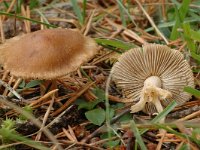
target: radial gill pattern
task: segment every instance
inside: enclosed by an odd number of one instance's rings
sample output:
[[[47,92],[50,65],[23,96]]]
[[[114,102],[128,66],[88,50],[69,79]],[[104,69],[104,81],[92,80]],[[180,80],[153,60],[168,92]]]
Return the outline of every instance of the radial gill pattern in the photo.
[[[132,101],[138,101],[140,98],[140,94],[142,89],[144,85],[144,81],[151,76],[157,76],[161,79],[162,83],[162,87],[160,88],[167,90],[171,92],[173,96],[171,99],[164,100],[161,102],[164,107],[169,104],[171,100],[176,100],[179,105],[190,99],[191,95],[183,91],[183,88],[186,86],[194,87],[193,75],[189,65],[180,52],[163,45],[153,44],[149,44],[144,46],[141,48],[135,48],[130,50],[126,52],[120,57],[118,62],[114,65],[111,71],[113,80],[120,89],[122,89],[123,94]]]

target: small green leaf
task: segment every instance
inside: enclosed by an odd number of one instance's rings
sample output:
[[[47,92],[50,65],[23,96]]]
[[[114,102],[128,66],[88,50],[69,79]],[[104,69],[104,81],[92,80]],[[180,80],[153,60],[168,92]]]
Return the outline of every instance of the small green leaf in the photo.
[[[109,116],[111,120],[113,118],[115,114],[115,110],[112,108],[110,108],[109,112]]]
[[[22,80],[21,84],[20,82],[19,88],[24,88],[26,84],[25,80]]]
[[[132,116],[130,113],[126,113],[128,114],[124,114],[119,120],[119,122],[126,122],[132,120],[133,117]]]
[[[94,108],[98,103],[103,102],[99,99],[97,99],[91,102],[89,102],[83,99],[77,99],[75,103],[76,104],[78,105],[78,109],[85,109],[90,110]]]
[[[30,9],[31,9],[35,8],[39,6],[39,1],[37,0],[30,0],[30,4],[29,5]]]
[[[97,99],[91,102],[86,101],[83,99],[79,99],[74,103],[78,105],[78,109],[85,109],[90,110],[94,108],[97,104],[104,101],[105,99],[105,93],[102,89],[96,88],[95,87],[92,91],[93,93],[97,98]]]
[[[117,103],[113,105],[110,106],[114,109],[119,109],[124,107],[126,105],[123,103],[117,102],[119,103]]]
[[[30,113],[32,114],[33,113],[33,109],[28,105],[27,104],[24,108],[23,106],[23,111],[27,111],[25,112]],[[29,119],[22,114],[20,114],[19,117],[19,119],[25,121]]]
[[[92,90],[94,95],[101,101],[104,101],[105,99],[105,94],[104,90],[97,88],[96,88]]]
[[[41,84],[42,82],[42,80],[34,80],[30,81],[30,82],[26,84],[25,88],[31,88]]]
[[[121,140],[115,140],[113,141],[109,141],[104,143],[103,146],[109,149],[111,149],[119,145],[120,141]]]
[[[86,112],[85,115],[88,120],[94,124],[100,126],[105,120],[105,110],[104,110],[100,108],[96,108],[98,109],[94,109]]]
[[[112,130],[108,130],[110,131],[103,133],[100,135],[100,139],[105,139],[109,138],[110,135],[111,137],[115,136],[115,134]]]
[[[185,86],[184,91],[189,93],[195,96],[200,97],[200,91],[190,87],[186,87]]]

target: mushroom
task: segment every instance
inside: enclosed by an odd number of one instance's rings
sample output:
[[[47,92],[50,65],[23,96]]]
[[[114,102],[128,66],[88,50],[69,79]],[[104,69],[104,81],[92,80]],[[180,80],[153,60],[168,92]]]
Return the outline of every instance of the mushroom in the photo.
[[[118,62],[114,64],[111,71],[112,79],[115,83],[117,87],[121,88],[122,92],[126,98],[128,98],[129,102],[133,102],[136,101],[137,103],[131,107],[131,112],[134,113],[142,110],[146,113],[152,114],[156,112],[160,113],[163,109],[163,105],[165,108],[173,99],[180,105],[187,101],[191,98],[191,94],[184,92],[183,89],[186,86],[194,87],[194,83],[193,74],[191,70],[189,65],[180,52],[163,45],[155,44],[148,44],[140,48],[135,48],[130,50],[126,52],[120,57]]]
[[[38,79],[52,80],[52,86],[56,87],[55,79],[68,74],[78,69],[83,63],[87,61],[93,56],[97,53],[97,46],[94,40],[88,37],[84,37],[80,32],[70,29],[55,29],[51,29],[41,30],[10,39],[0,46],[0,62],[3,66],[4,70],[9,71],[12,76],[18,77],[18,82],[14,85],[16,88],[21,81],[20,78],[27,79]],[[49,84],[49,81],[44,83]],[[9,97],[12,94],[8,94]]]
[[[27,34],[18,39],[15,38],[8,41],[7,44],[3,45],[0,49],[1,60],[0,61],[3,65],[4,69],[10,71],[11,75],[24,78],[24,79],[28,78],[35,79],[54,79],[65,75],[76,70],[83,63],[89,60],[97,51],[96,43],[92,39],[88,37],[84,37],[80,32],[74,30],[68,29],[49,29],[45,30],[41,30]]]

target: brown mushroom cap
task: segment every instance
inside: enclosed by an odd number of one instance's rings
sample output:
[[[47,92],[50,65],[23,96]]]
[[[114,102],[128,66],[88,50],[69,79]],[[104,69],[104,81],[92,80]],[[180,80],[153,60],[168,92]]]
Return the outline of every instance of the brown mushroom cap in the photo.
[[[186,86],[194,87],[194,83],[193,74],[191,70],[189,65],[180,52],[163,45],[153,44],[148,44],[143,46],[143,48],[135,48],[126,52],[120,57],[118,62],[114,65],[111,71],[113,81],[116,83],[117,87],[121,88],[124,95],[132,101],[139,101],[141,98],[141,93],[144,88],[146,83],[150,82],[154,84],[152,85],[159,88],[150,91],[153,92],[159,91],[164,98],[160,101],[162,106],[166,107],[172,100],[176,100],[176,102],[180,105],[182,104],[191,98],[190,94],[183,91],[183,88]],[[152,113],[156,111],[154,104],[149,101],[142,110],[148,113]],[[144,93],[147,92],[148,89],[145,89]],[[172,95],[171,99],[168,95]],[[147,98],[150,95],[146,95]],[[153,81],[156,80],[156,82]],[[168,93],[165,92],[168,91]]]
[[[0,51],[1,57],[1,61],[5,70],[9,70],[12,75],[23,78],[52,79],[65,75],[71,72],[76,70],[83,63],[89,60],[97,51],[97,47],[95,41],[88,37],[84,37],[80,32],[68,29],[49,29],[45,30],[42,30],[27,34],[18,40],[14,39],[9,41]]]

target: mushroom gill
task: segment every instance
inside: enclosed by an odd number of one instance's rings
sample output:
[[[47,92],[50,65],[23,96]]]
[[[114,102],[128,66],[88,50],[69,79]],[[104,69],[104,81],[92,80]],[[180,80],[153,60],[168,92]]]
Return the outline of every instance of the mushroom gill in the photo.
[[[156,112],[160,112],[163,110],[163,106],[166,107],[173,99],[180,105],[190,99],[191,95],[183,91],[183,88],[186,86],[194,87],[194,83],[193,74],[191,70],[189,65],[180,52],[163,45],[155,44],[148,44],[140,48],[135,48],[130,50],[126,52],[120,57],[118,62],[114,65],[111,71],[112,76],[112,80],[115,82],[117,87],[121,88],[124,95],[127,98],[131,101],[137,101],[137,103],[131,107],[131,112],[134,113],[142,110],[147,113],[151,114]]]

